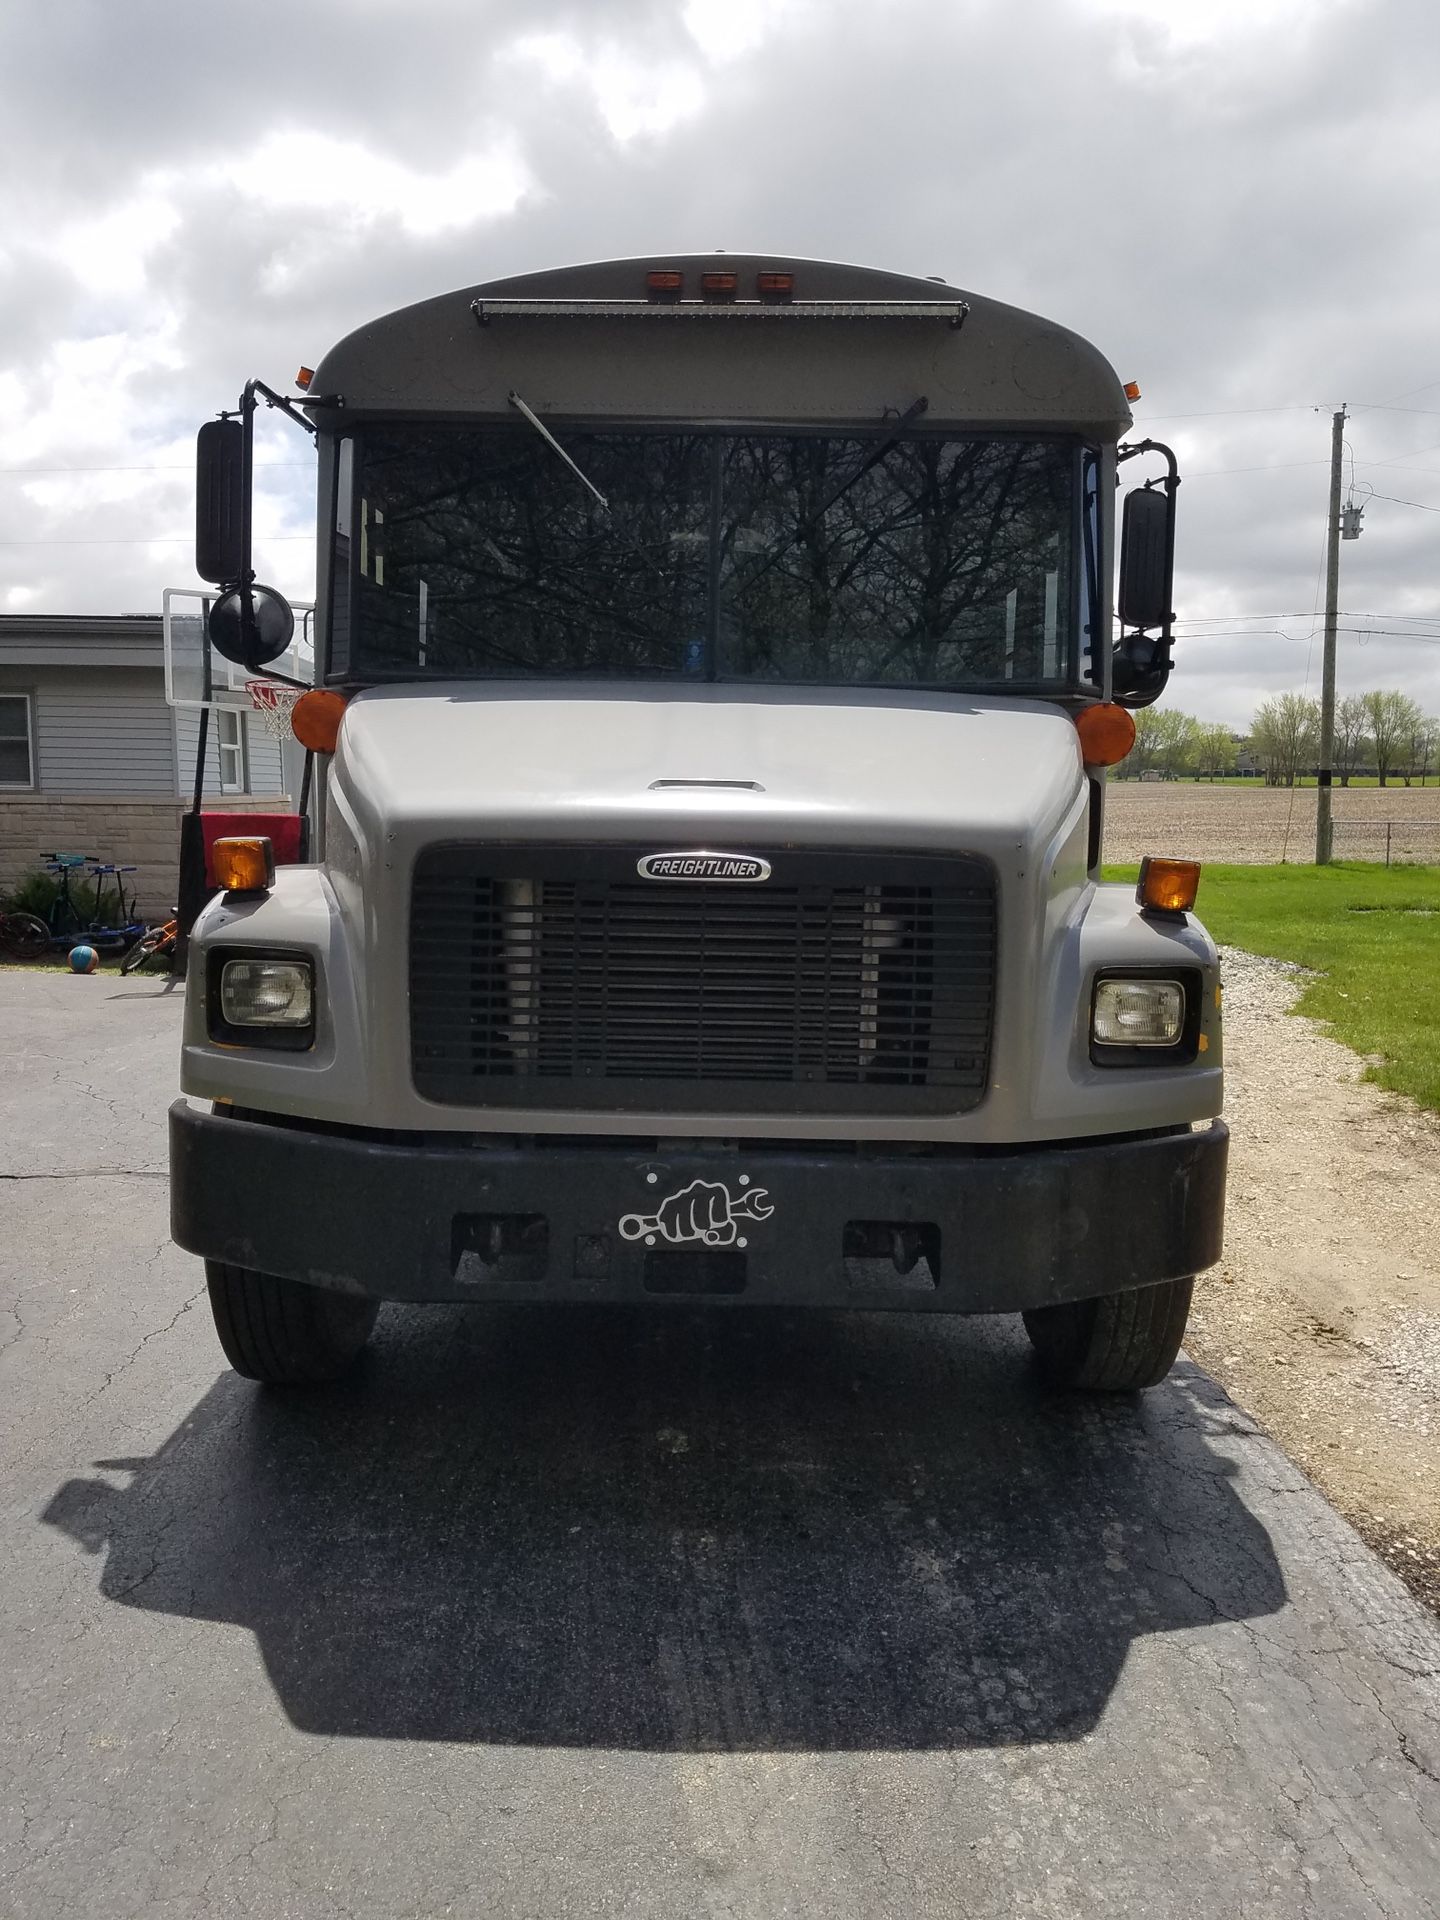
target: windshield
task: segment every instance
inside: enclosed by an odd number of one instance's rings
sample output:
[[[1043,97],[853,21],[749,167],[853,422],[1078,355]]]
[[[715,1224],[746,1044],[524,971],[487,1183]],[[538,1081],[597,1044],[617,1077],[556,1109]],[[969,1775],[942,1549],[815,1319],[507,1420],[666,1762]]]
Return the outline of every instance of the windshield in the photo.
[[[1074,443],[948,437],[924,432],[860,434],[581,431],[546,421],[559,446],[529,424],[479,430],[367,429],[353,463],[354,496],[337,558],[337,639],[343,618],[349,678],[593,676],[969,687],[1063,684],[1074,679],[1077,597],[1074,575],[1078,456]]]

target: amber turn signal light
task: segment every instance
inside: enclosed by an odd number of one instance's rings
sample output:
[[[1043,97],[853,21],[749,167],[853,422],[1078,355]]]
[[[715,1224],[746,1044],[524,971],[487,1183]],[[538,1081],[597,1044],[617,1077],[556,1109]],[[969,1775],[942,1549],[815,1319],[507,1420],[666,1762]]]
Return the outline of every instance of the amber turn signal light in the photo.
[[[314,376],[314,370],[302,365],[297,371],[294,384],[304,390],[308,390],[312,383]]]
[[[1147,857],[1141,863],[1136,898],[1143,911],[1164,915],[1179,915],[1194,908],[1202,865],[1197,862],[1163,858]]]
[[[1132,714],[1125,708],[1113,703],[1098,703],[1082,709],[1074,718],[1085,764],[1093,766],[1113,766],[1126,758],[1135,743],[1136,729]]]
[[[1128,402],[1138,402],[1142,397],[1140,386],[1137,382],[1131,381],[1125,383],[1123,391]]]
[[[334,753],[347,702],[343,694],[327,689],[310,689],[296,700],[291,711],[291,729],[297,741],[309,751],[329,754]]]
[[[216,885],[229,893],[256,893],[268,890],[274,883],[274,860],[271,840],[266,836],[219,837],[212,846],[211,865]]]

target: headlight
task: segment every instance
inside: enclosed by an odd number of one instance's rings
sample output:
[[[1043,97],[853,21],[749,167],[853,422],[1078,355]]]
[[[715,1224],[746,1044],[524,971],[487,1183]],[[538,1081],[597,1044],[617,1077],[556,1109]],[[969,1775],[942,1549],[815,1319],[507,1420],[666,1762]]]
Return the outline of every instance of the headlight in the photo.
[[[315,1043],[315,968],[310,958],[257,955],[231,957],[211,950],[208,972],[209,1037],[223,1044],[307,1051]]]
[[[1146,978],[1129,979],[1112,977],[1098,981],[1093,1002],[1091,1038],[1095,1047],[1142,1048],[1175,1048],[1180,1041],[1185,1029],[1186,1003],[1184,986],[1178,981]]]
[[[231,960],[223,964],[220,979],[220,1013],[226,1024],[237,1026],[296,1028],[313,1024],[313,972],[309,961]]]

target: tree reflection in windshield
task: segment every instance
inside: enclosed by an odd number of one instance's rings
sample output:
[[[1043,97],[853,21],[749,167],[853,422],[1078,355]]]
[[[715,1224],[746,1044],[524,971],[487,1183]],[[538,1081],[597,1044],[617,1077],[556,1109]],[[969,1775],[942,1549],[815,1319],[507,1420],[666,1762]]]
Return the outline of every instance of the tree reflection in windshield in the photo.
[[[359,536],[359,674],[687,676],[812,682],[953,685],[1054,682],[1068,676],[1074,618],[1071,566],[1075,452],[1066,444],[906,435],[867,468],[876,443],[861,436],[583,432],[556,428],[557,439],[609,502],[607,512],[533,431],[397,429],[365,436]]]

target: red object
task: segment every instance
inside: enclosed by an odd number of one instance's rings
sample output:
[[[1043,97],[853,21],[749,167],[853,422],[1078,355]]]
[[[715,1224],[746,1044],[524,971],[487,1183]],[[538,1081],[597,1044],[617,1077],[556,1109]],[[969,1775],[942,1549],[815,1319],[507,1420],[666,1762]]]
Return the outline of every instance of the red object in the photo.
[[[222,812],[203,811],[201,821],[205,858],[205,885],[209,890],[217,887],[212,864],[213,842],[223,837],[264,835],[270,839],[276,866],[299,863],[301,856],[301,816],[294,813]]]

